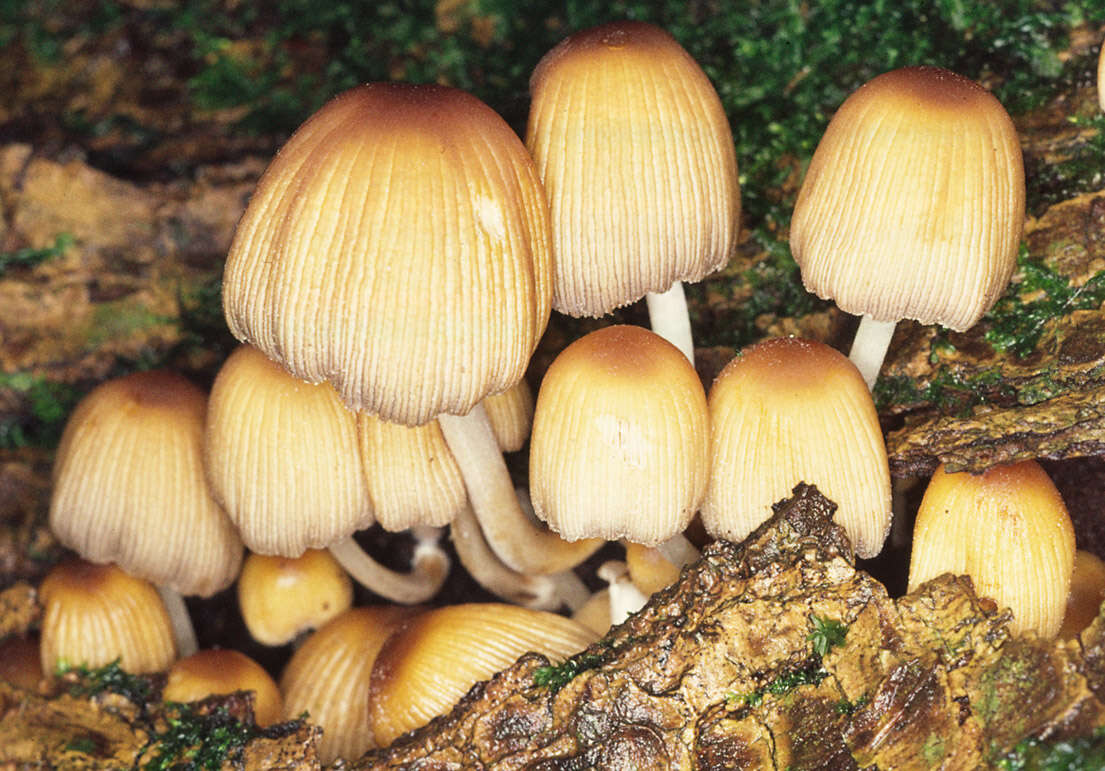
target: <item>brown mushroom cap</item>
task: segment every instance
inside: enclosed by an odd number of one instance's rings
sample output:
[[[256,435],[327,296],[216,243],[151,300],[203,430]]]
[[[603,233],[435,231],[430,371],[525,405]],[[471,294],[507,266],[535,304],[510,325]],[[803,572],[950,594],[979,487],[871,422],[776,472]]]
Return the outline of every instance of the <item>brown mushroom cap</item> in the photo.
[[[345,408],[329,384],[312,385],[295,378],[253,346],[243,345],[236,349],[223,364],[212,387],[205,432],[205,464],[212,491],[239,529],[244,544],[255,553],[296,557],[309,548],[323,548],[375,522],[362,473],[356,433],[356,416]]]
[[[265,645],[275,646],[289,643],[302,633],[320,626],[349,608],[353,599],[352,579],[328,551],[309,549],[297,558],[249,554],[244,561],[237,585],[237,594],[242,617],[252,637]]]
[[[936,67],[909,67],[882,74],[861,87],[843,103],[831,121],[812,158],[791,220],[790,243],[806,288],[848,312],[887,322],[910,318],[963,330],[973,325],[996,301],[1012,275],[1024,219],[1025,189],[1021,148],[1014,125],[1000,103],[986,90],[967,78]]]
[[[5,681],[17,687],[27,690],[36,690],[43,680],[44,676],[39,638],[37,634],[17,634],[8,637],[0,643],[0,681]]]
[[[101,565],[81,560],[72,560],[55,566],[40,585],[39,596],[45,610],[42,623],[40,646],[42,671],[53,674],[62,662],[94,668],[107,665],[118,659],[123,670],[138,674],[165,670],[176,656],[169,616],[155,587],[148,581],[128,574],[115,565]]]
[[[369,704],[376,741],[384,747],[401,734],[424,724],[459,700],[472,685],[506,667],[527,651],[536,651],[554,659],[561,659],[578,652],[596,639],[597,635],[579,623],[552,613],[497,603],[470,603],[437,608],[409,619],[387,639],[376,658],[372,673]]]
[[[201,700],[213,695],[231,694],[237,691],[250,691],[254,693],[253,708],[255,722],[260,726],[267,726],[280,721],[283,711],[283,700],[276,683],[263,667],[246,655],[231,649],[200,650],[192,655],[176,661],[169,669],[162,697],[164,701],[187,703]]]
[[[701,68],[671,35],[656,26],[640,22],[620,21],[574,33],[546,54],[531,76],[531,106],[526,138],[547,191],[552,214],[555,261],[553,308],[573,316],[600,316],[651,293],[665,292],[677,281],[696,281],[726,265],[734,249],[739,229],[740,200],[735,151],[728,121],[716,92]]]
[[[208,596],[229,586],[237,574],[242,557],[242,543],[232,522],[212,497],[204,477],[203,444],[206,398],[204,392],[180,375],[165,371],[136,372],[101,384],[81,401],[65,426],[54,465],[54,487],[50,509],[50,527],[60,541],[92,562],[114,562],[126,571],[187,595]]]
[[[330,379],[347,405],[405,425],[423,424],[440,413],[464,414],[487,395],[503,391],[521,378],[547,322],[551,297],[551,256],[547,203],[532,161],[521,141],[495,112],[470,94],[443,86],[378,83],[353,88],[330,101],[295,132],[267,169],[238,227],[227,258],[223,299],[229,326],[237,338],[251,342],[299,378],[312,382]]]
[[[869,558],[880,552],[891,522],[891,482],[885,443],[871,394],[855,366],[838,351],[822,343],[794,338],[773,338],[743,349],[721,372],[712,385],[709,396],[712,431],[712,475],[701,513],[703,524],[712,535],[739,542],[772,515],[771,504],[787,497],[798,481],[812,484],[839,506],[833,519],[845,528],[858,555]]]
[[[683,531],[703,498],[709,473],[709,422],[705,393],[695,370],[676,347],[644,328],[619,324],[587,334],[563,350],[548,369],[538,394],[530,454],[530,487],[535,514],[566,540],[599,537],[611,540],[622,538],[654,546]]]
[[[978,594],[991,597],[1015,613],[1009,628],[1015,633],[1033,629],[1044,638],[1054,638],[1063,620],[1073,567],[1075,548],[1073,527],[1060,494],[1044,470],[1033,460],[994,468],[979,475],[946,472],[943,466],[938,468],[927,486],[915,523],[909,577],[910,592],[924,582],[946,572],[970,575]]]
[[[1102,604],[1105,600],[1105,561],[1090,552],[1079,549],[1075,554],[1070,589],[1061,627],[1057,635],[1061,639],[1075,639],[1100,613]]]
[[[307,712],[311,722],[324,729],[318,748],[321,763],[328,765],[341,757],[351,762],[376,745],[368,703],[371,674],[377,655],[387,638],[401,623],[419,610],[402,606],[369,606],[351,609],[333,619],[309,637],[290,659],[280,678],[280,687],[284,697],[284,714],[289,721]]]

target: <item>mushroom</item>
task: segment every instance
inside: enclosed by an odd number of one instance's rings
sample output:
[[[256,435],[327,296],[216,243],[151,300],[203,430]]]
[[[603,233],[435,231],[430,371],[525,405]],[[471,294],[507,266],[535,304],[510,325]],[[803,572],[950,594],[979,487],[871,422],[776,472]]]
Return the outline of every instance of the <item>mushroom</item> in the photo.
[[[149,581],[130,575],[116,565],[96,563],[75,559],[60,563],[50,570],[39,587],[39,597],[44,609],[40,639],[41,668],[44,672],[54,673],[67,666],[102,667],[118,660],[120,667],[128,672],[139,674],[162,671],[170,665],[176,656],[171,620],[157,589]]]
[[[576,32],[543,56],[531,78],[531,104],[526,139],[550,199],[554,255],[553,308],[570,316],[600,316],[645,296],[653,330],[677,346],[693,364],[694,348],[682,281],[697,281],[726,265],[734,251],[739,231],[740,199],[736,157],[731,131],[719,97],[702,69],[671,35],[651,23],[620,21]]]
[[[808,290],[863,318],[849,354],[870,387],[875,382],[897,321],[904,317],[961,331],[973,326],[1001,295],[1013,272],[1025,214],[1025,181],[1020,144],[1013,122],[996,98],[973,81],[943,69],[926,66],[901,68],[878,76],[849,96],[835,114],[816,149],[797,198],[790,229],[790,245]]]
[[[359,583],[394,602],[421,603],[437,593],[448,572],[449,561],[432,534],[418,541],[410,574],[386,569],[363,551],[353,538],[353,532],[372,526],[374,517],[361,466],[356,416],[344,407],[329,383],[311,384],[300,381],[252,346],[239,346],[224,363],[213,384],[205,435],[205,461],[212,492],[238,527],[244,544],[254,553],[296,558],[309,549],[326,548]]]
[[[252,637],[263,645],[278,646],[291,642],[304,633],[318,627],[352,606],[353,590],[351,578],[327,550],[309,549],[297,558],[263,555],[251,553],[245,559],[237,584],[238,603],[244,622]]]
[[[0,681],[5,681],[16,687],[31,691],[37,690],[44,679],[41,657],[41,648],[38,636],[34,634],[12,634],[0,643]]]
[[[375,741],[385,747],[401,734],[423,725],[457,701],[477,682],[485,679],[512,663],[524,652],[534,651],[554,659],[562,659],[580,651],[596,639],[597,634],[575,621],[552,613],[499,603],[468,603],[434,609],[407,619],[386,640],[376,657],[371,676],[369,706]]]
[[[178,373],[161,370],[138,372],[102,383],[81,400],[67,422],[55,457],[49,526],[60,541],[91,562],[118,564],[124,571],[156,583],[172,617],[180,656],[196,650],[195,634],[181,595],[210,596],[232,584],[241,564],[243,546],[233,523],[211,495],[203,474],[203,433],[207,402],[205,393]]]
[[[675,346],[647,329],[618,324],[589,333],[562,350],[547,371],[538,394],[530,452],[530,490],[536,515],[567,540],[590,538],[619,539],[664,548],[668,543],[686,544],[681,535],[702,502],[710,472],[709,457],[710,426],[705,392],[693,367]],[[623,617],[611,615],[619,624]]]
[[[280,688],[284,697],[284,716],[292,720],[306,712],[312,722],[324,730],[318,745],[319,760],[327,767],[340,758],[352,762],[377,744],[372,727],[369,700],[371,674],[376,657],[388,636],[404,621],[420,610],[414,608],[391,605],[358,607],[348,610],[321,627],[299,647],[288,662],[280,678]]]
[[[523,513],[480,401],[520,381],[547,322],[550,307],[552,261],[547,203],[533,162],[520,140],[494,111],[468,93],[443,86],[375,83],[354,88],[331,100],[294,133],[265,172],[236,231],[226,262],[222,299],[230,330],[304,381],[330,380],[347,406],[402,425],[421,425],[437,417],[463,475],[470,501],[495,552],[512,568],[528,573],[561,573],[571,582],[570,568],[594,551],[598,543],[566,549]]]
[[[1093,553],[1079,549],[1075,551],[1070,589],[1060,630],[1057,634],[1058,638],[1067,640],[1075,638],[1099,616],[1102,604],[1105,600],[1105,563]]]
[[[230,649],[210,649],[200,651],[174,662],[168,671],[166,683],[162,692],[162,699],[167,702],[189,703],[202,700],[214,695],[222,695],[242,691],[253,692],[253,711],[256,724],[263,727],[279,722],[283,713],[283,700],[275,681],[262,666],[241,652]]]
[[[971,578],[979,594],[991,597],[1014,612],[1009,631],[1016,633],[1032,630],[1044,638],[1055,638],[1062,621],[1071,584],[1075,550],[1073,526],[1058,490],[1037,462],[1029,461],[994,467],[977,476],[966,472],[949,473],[942,464],[931,477],[918,511],[915,524],[908,582],[910,592],[926,581],[944,573],[966,574]]]
[[[891,523],[891,479],[884,440],[873,399],[857,368],[841,353],[822,343],[796,338],[771,338],[745,348],[719,373],[710,390],[709,402],[712,430],[712,474],[700,517],[710,535],[739,542],[772,515],[771,504],[786,497],[799,481],[812,484],[839,506],[833,518],[846,530],[859,557],[873,557],[881,550]]]

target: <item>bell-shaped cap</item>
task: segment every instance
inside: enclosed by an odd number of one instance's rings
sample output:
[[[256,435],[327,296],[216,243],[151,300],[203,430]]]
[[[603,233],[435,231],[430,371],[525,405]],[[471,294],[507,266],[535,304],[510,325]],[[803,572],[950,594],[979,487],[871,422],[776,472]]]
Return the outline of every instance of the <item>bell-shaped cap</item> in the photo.
[[[520,379],[547,323],[551,298],[551,250],[547,202],[533,163],[521,141],[495,112],[470,94],[444,86],[374,83],[353,88],[330,101],[293,134],[265,172],[236,231],[226,262],[223,299],[229,327],[237,338],[251,342],[298,377],[311,382],[331,380],[346,405],[406,425],[423,424],[442,412],[465,414],[485,396],[505,390]]]
[[[909,574],[910,592],[924,582],[944,573],[969,575],[979,595],[992,598],[1015,614],[1009,628],[1015,633],[1032,630],[1046,639],[1055,637],[1062,623],[1072,576],[1075,551],[1074,529],[1060,494],[1044,470],[1034,460],[995,467],[977,476],[966,472],[948,473],[942,466],[937,469],[927,487],[916,517]]]
[[[1075,554],[1070,589],[1061,627],[1057,636],[1061,639],[1074,639],[1100,615],[1102,605],[1105,600],[1105,561],[1089,551],[1078,549]]]
[[[309,548],[323,548],[375,522],[362,474],[356,434],[356,416],[343,405],[331,386],[300,381],[252,346],[240,346],[226,359],[213,384],[206,425],[205,464],[212,491],[239,529],[244,544],[255,553],[296,557]]]
[[[252,554],[246,556],[237,584],[238,601],[243,620],[252,637],[263,645],[276,646],[291,642],[302,633],[320,626],[351,607],[353,598],[352,579],[328,551],[309,549],[297,558]]]
[[[535,514],[568,541],[596,537],[656,545],[683,531],[703,499],[709,474],[709,421],[705,392],[693,367],[676,347],[649,330],[637,326],[619,325],[591,332],[565,348],[549,367],[539,390],[530,449],[530,490]]]
[[[535,406],[533,394],[526,380],[522,379],[512,387],[501,393],[488,396],[483,403],[495,437],[503,452],[515,452],[520,450],[530,435]]]
[[[963,330],[973,325],[997,300],[1013,273],[1025,214],[1025,185],[1021,148],[1015,127],[1001,104],[979,84],[946,70],[926,66],[903,68],[879,75],[852,94],[834,115],[813,156],[798,197],[791,222],[790,243],[806,288],[821,297],[834,300],[841,309],[887,323],[909,318]]]
[[[739,231],[740,201],[735,150],[729,125],[718,95],[702,69],[669,33],[643,22],[620,21],[577,32],[546,53],[531,77],[531,105],[526,137],[548,194],[552,217],[555,260],[554,309],[572,316],[600,316],[649,294],[667,291],[676,281],[696,281],[726,265],[735,248]]]
[[[324,729],[318,745],[319,758],[325,766],[340,758],[352,762],[377,744],[372,727],[369,706],[369,694],[372,670],[378,654],[385,641],[401,622],[420,610],[414,608],[390,605],[353,608],[338,616],[311,635],[295,652],[281,675],[280,687],[284,697],[285,717],[290,720],[308,712],[310,721]]]
[[[798,338],[772,338],[745,348],[722,370],[711,387],[709,397],[712,432],[712,476],[700,516],[707,531],[713,536],[739,542],[772,515],[771,505],[789,496],[798,482],[813,484],[839,507],[833,519],[846,530],[859,557],[872,557],[881,550],[891,523],[891,481],[885,443],[872,397],[858,370],[845,356],[825,344]]]
[[[39,596],[44,608],[40,644],[42,671],[53,674],[61,664],[97,668],[119,660],[120,667],[127,672],[139,674],[165,670],[176,657],[172,629],[168,613],[155,587],[148,581],[128,574],[118,567],[110,564],[99,565],[83,560],[73,560],[58,564],[48,573],[39,588]]]
[[[553,613],[497,603],[470,603],[437,608],[411,618],[389,637],[378,654],[372,672],[369,704],[376,742],[384,747],[401,734],[425,724],[435,716],[446,711],[474,685],[513,663],[523,653],[534,651],[555,659],[563,659],[580,651],[596,639],[595,633],[577,622]]]
[[[82,400],[68,420],[55,459],[49,526],[61,542],[92,562],[115,563],[128,572],[187,595],[208,596],[229,586],[237,574],[244,549],[233,523],[211,495],[204,476],[203,437],[207,400],[203,391],[179,374],[161,370],[135,373],[102,383]]]
[[[240,691],[250,691],[254,693],[253,704],[254,720],[260,726],[267,726],[280,721],[283,713],[283,700],[275,681],[261,665],[241,652],[230,649],[207,649],[178,660],[170,667],[162,694],[163,701],[185,703],[202,700],[213,695],[225,695]]]

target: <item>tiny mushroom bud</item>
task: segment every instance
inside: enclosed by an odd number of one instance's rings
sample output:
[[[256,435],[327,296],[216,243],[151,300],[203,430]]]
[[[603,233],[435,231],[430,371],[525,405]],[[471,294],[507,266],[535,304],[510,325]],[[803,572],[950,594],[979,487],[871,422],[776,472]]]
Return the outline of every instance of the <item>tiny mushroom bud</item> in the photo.
[[[739,542],[771,516],[771,504],[787,497],[798,482],[813,484],[839,507],[833,519],[845,529],[858,556],[869,558],[880,552],[891,523],[891,481],[885,443],[872,397],[855,366],[842,354],[822,343],[795,338],[772,338],[745,348],[721,371],[710,389],[709,400],[712,428],[713,472],[701,515],[704,526],[714,536]]]
[[[162,697],[164,701],[185,703],[202,700],[210,696],[229,694],[239,691],[253,691],[253,709],[255,722],[260,726],[267,726],[280,721],[283,711],[283,701],[276,683],[262,666],[247,656],[232,649],[211,649],[199,651],[191,656],[177,660],[169,669]]]
[[[881,74],[857,90],[839,107],[814,153],[796,202],[790,230],[790,243],[806,288],[821,297],[834,300],[843,311],[864,316],[850,355],[869,386],[874,384],[896,322],[905,317],[962,331],[974,325],[1001,295],[1013,272],[1024,219],[1025,187],[1020,141],[1012,121],[1000,103],[979,84],[947,70],[929,66],[904,68]]]
[[[1054,638],[1061,625],[1069,593],[1075,555],[1074,529],[1060,494],[1046,473],[1034,460],[994,467],[977,476],[966,472],[948,473],[942,466],[937,469],[927,487],[916,518],[909,575],[909,591],[942,573],[965,574],[970,576],[979,595],[988,596],[1014,611],[1010,629],[1015,633],[1033,630],[1043,638]]]
[[[41,664],[43,672],[54,673],[62,663],[74,666],[101,667],[118,660],[122,669],[137,674],[166,670],[176,656],[169,615],[155,587],[148,581],[128,574],[115,565],[100,565],[81,560],[71,560],[55,566],[40,585],[39,595],[45,610],[42,623],[40,645]]]

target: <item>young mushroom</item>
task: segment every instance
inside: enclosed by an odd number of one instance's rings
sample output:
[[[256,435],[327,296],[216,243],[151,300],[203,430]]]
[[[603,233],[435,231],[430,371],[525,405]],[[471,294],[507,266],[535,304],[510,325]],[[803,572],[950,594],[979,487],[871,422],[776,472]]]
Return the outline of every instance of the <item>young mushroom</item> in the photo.
[[[578,582],[569,570],[598,547],[598,543],[565,548],[523,513],[480,401],[519,382],[546,324],[550,308],[552,261],[547,203],[531,157],[508,125],[490,108],[466,92],[442,86],[375,83],[354,88],[331,100],[294,133],[265,172],[236,231],[226,263],[222,300],[230,329],[300,378],[311,382],[330,381],[349,408],[411,427],[437,418],[463,475],[470,501],[495,552],[513,569],[528,573],[558,573]]]
[[[1062,622],[1071,584],[1075,550],[1073,526],[1058,490],[1036,461],[1024,461],[1016,464],[994,467],[981,474],[949,473],[941,465],[930,480],[917,514],[909,572],[909,591],[944,572],[970,575],[979,595],[991,597],[1014,612],[1010,630],[1014,633],[1032,630],[1045,639],[1055,638]]]
[[[171,615],[180,656],[196,651],[195,634],[181,595],[209,596],[231,585],[239,570],[244,548],[233,523],[211,495],[203,472],[203,432],[208,399],[203,391],[179,374],[161,370],[134,373],[102,383],[80,402],[67,422],[57,452],[53,472],[54,486],[50,504],[50,528],[61,542],[91,562],[118,564],[123,570],[157,584]]]
[[[309,549],[326,548],[359,583],[394,602],[421,603],[437,593],[448,572],[449,561],[432,534],[417,543],[410,574],[389,570],[367,555],[353,539],[353,532],[369,527],[375,521],[362,470],[355,414],[345,408],[329,383],[311,384],[298,380],[252,346],[239,346],[222,365],[212,389],[205,434],[205,461],[212,492],[238,527],[244,544],[254,553],[297,558]]]
[[[56,565],[43,580],[39,589],[39,597],[44,609],[40,639],[41,669],[51,675],[64,665],[98,668],[118,660],[121,668],[128,672],[139,674],[161,671],[167,668],[177,656],[169,614],[153,583],[131,575],[114,565],[93,563],[83,560],[70,560]]]
[[[1090,552],[1079,549],[1075,554],[1071,579],[1071,584],[1061,627],[1057,635],[1058,639],[1074,639],[1100,615],[1102,603],[1105,602],[1105,561]]]
[[[869,559],[880,552],[891,523],[891,481],[885,443],[871,394],[855,366],[842,354],[822,343],[795,338],[766,339],[741,351],[719,374],[710,389],[709,401],[712,429],[712,475],[700,516],[707,531],[714,536],[739,542],[771,516],[771,504],[787,497],[798,482],[813,484],[839,507],[833,519],[847,531],[857,555]]]
[[[875,383],[897,321],[908,318],[961,331],[973,326],[1000,296],[1013,272],[1025,214],[1025,181],[1020,144],[1015,127],[1000,103],[985,89],[967,78],[940,68],[926,66],[901,68],[878,76],[853,93],[836,112],[815,151],[799,193],[791,223],[790,245],[807,289],[850,313],[864,316],[849,354],[870,387]]]
[[[739,230],[740,200],[736,157],[730,128],[719,97],[702,69],[672,36],[654,25],[632,21],[620,21],[577,32],[558,44],[540,60],[531,78],[531,104],[526,138],[549,196],[555,259],[553,308],[570,316],[601,316],[646,296],[653,330],[674,344],[694,363],[694,349],[682,281],[697,281],[726,265],[734,250]]]
[[[187,703],[202,700],[214,695],[231,694],[238,691],[249,691],[253,693],[253,710],[255,724],[264,727],[279,722],[283,713],[283,700],[277,684],[262,666],[244,654],[232,649],[207,649],[177,660],[168,670],[166,683],[162,692],[162,699],[167,702]]]

